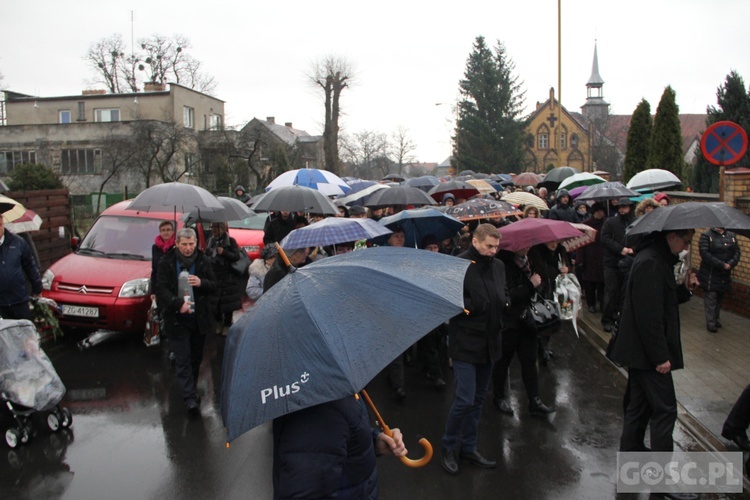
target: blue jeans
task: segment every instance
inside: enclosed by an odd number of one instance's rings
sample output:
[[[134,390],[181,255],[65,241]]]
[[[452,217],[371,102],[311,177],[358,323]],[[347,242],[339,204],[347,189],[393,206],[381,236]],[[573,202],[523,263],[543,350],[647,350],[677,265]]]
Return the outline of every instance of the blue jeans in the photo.
[[[455,398],[448,417],[445,433],[442,439],[442,448],[450,450],[455,450],[460,433],[461,439],[461,452],[471,452],[476,450],[478,429],[483,403],[485,399],[492,373],[492,363],[477,364],[453,360],[453,365],[456,387]]]

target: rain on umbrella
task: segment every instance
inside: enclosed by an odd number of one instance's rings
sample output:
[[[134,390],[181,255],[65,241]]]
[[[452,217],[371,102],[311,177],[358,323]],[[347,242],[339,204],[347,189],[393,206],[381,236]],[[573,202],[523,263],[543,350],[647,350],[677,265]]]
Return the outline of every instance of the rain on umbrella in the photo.
[[[640,194],[623,185],[621,182],[606,182],[604,183],[596,184],[589,187],[582,194],[576,198],[579,201],[603,201],[625,197],[630,197],[637,196]]]
[[[401,206],[412,205],[416,206],[421,205],[436,205],[435,200],[429,196],[423,191],[419,189],[407,186],[397,186],[384,190],[379,190],[371,195],[365,204],[368,207],[373,207],[392,206],[396,205]]]
[[[203,214],[225,209],[218,198],[206,190],[198,186],[176,182],[172,182],[151,186],[143,191],[127,206],[126,210],[131,210],[147,212],[169,211],[177,212],[191,212]]]
[[[466,182],[475,187],[479,190],[480,194],[487,194],[496,193],[497,189],[491,184],[487,180],[481,179],[471,179],[466,181]]]
[[[224,208],[223,210],[202,213],[192,212],[186,213],[182,218],[183,221],[194,220],[201,220],[207,222],[216,222],[237,221],[242,220],[255,214],[255,212],[238,199],[234,198],[220,196],[217,197]]]
[[[529,172],[524,172],[513,177],[513,181],[515,185],[520,186],[537,186],[541,181],[540,177],[536,174]]]
[[[750,217],[738,210],[722,202],[711,202],[707,203],[695,202],[685,202],[660,208],[644,215],[631,224],[627,230],[627,235],[634,235],[667,230],[693,229],[717,227],[726,229],[750,238]]]
[[[358,393],[388,364],[432,329],[464,310],[463,297],[463,280],[470,261],[431,252],[419,252],[406,248],[377,247],[320,260],[292,272],[265,293],[247,313],[230,329],[224,355],[221,395],[221,411],[229,441],[265,422],[289,413]]]
[[[456,198],[468,199],[479,194],[479,190],[474,186],[465,181],[455,180],[451,180],[434,186],[428,193],[431,196],[438,202],[442,202],[444,196],[449,193],[452,194]]]
[[[311,188],[319,191],[328,196],[340,195],[348,193],[350,189],[347,183],[342,179],[336,175],[326,170],[322,170],[311,168],[305,168],[286,171],[279,175],[266,187],[266,192],[281,187],[298,185]]]
[[[588,172],[573,174],[563,180],[558,187],[558,189],[564,189],[568,190],[582,186],[588,186],[606,182],[606,179]]]
[[[517,206],[533,206],[541,211],[550,210],[548,206],[539,196],[523,191],[519,191],[502,195],[501,200]]]
[[[440,184],[440,180],[436,177],[431,175],[426,175],[418,177],[407,179],[404,183],[404,185],[416,188],[426,192],[430,191],[430,189],[439,184]]]
[[[335,215],[338,214],[338,207],[331,202],[331,200],[322,193],[314,189],[297,185],[277,188],[267,192],[258,201],[253,204],[253,210],[260,211],[278,211],[305,212],[319,214]]]
[[[640,172],[633,176],[627,183],[627,187],[633,190],[640,191],[653,191],[681,186],[682,182],[675,174],[667,170],[661,169],[648,169]]]
[[[535,245],[556,240],[564,240],[570,238],[579,238],[585,234],[575,227],[569,222],[537,218],[526,218],[499,228],[498,230],[502,236],[499,246],[500,249],[507,250],[514,252],[524,248],[529,248]]]
[[[283,249],[295,249],[319,246],[325,246],[367,239],[371,239],[381,236],[391,234],[391,230],[375,221],[367,218],[351,218],[329,217],[322,220],[301,228],[293,230],[282,240],[281,245]]]
[[[581,172],[578,169],[567,166],[555,167],[547,173],[542,181],[539,182],[538,187],[544,187],[550,190],[556,190],[562,181],[571,176]]]
[[[465,221],[485,219],[503,218],[503,217],[523,214],[510,203],[503,201],[490,200],[482,198],[474,198],[449,208],[445,213],[461,221]]]
[[[425,236],[431,235],[441,241],[455,235],[463,227],[464,223],[433,208],[425,209],[414,209],[402,211],[394,215],[382,218],[378,222],[382,225],[391,229],[398,227],[403,228],[405,236],[404,247],[418,248]]]

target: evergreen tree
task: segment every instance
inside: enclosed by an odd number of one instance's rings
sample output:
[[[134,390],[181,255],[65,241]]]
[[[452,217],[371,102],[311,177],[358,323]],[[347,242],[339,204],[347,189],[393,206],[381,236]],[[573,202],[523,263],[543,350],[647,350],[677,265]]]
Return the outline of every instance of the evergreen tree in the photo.
[[[679,119],[679,109],[676,103],[676,95],[671,86],[667,86],[662,95],[655,115],[647,164],[647,169],[656,168],[670,171],[683,180],[683,172],[685,165],[682,149],[682,140],[681,127]]]
[[[632,115],[627,136],[626,150],[624,164],[623,181],[626,182],[637,173],[645,169],[648,159],[653,124],[652,123],[650,103],[643,98],[634,111]]]
[[[458,104],[458,116],[454,140],[453,166],[457,171],[469,169],[479,172],[519,172],[523,170],[525,134],[524,130],[525,124],[519,117],[523,108],[524,95],[517,77],[513,75],[515,65],[508,56],[504,45],[498,41],[494,53],[486,44],[484,37],[480,36],[475,39],[473,51],[468,58],[464,77],[460,82],[461,99]]]
[[[724,84],[717,88],[717,101],[718,107],[708,106],[707,113],[706,128],[716,122],[726,120],[734,122],[742,126],[746,132],[750,130],[750,93],[745,85],[743,78],[735,71],[731,71],[727,76]],[[695,191],[717,193],[719,186],[719,167],[710,163],[700,154],[692,173],[692,185]],[[750,157],[746,154],[738,163],[733,164],[730,168],[739,167],[750,167]]]

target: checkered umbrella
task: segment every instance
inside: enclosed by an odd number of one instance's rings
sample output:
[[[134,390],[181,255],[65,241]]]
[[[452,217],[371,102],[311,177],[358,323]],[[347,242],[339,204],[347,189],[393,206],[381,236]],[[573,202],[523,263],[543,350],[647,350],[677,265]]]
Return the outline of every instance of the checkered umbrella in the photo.
[[[357,241],[363,239],[371,239],[383,235],[392,234],[391,230],[371,219],[361,218],[352,218],[330,217],[293,231],[282,240],[281,245],[283,249],[294,249],[321,246],[325,246]]]

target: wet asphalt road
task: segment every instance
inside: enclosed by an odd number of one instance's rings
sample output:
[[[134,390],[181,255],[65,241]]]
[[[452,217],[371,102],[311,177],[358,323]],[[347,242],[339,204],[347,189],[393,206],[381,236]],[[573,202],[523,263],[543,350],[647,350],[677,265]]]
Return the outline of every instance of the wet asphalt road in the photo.
[[[75,342],[81,338],[70,335],[61,341],[44,347],[69,391],[62,403],[73,411],[73,424],[70,430],[52,434],[36,421],[37,432],[28,443],[13,451],[0,443],[0,498],[126,499],[145,498],[173,499],[271,499],[270,480],[271,456],[270,425],[258,428],[236,439],[228,450],[218,407],[224,338],[212,336],[208,338],[199,386],[203,401],[201,419],[189,419],[173,381],[169,363],[159,347],[145,348],[139,339],[116,337],[85,350],[78,350]],[[463,462],[458,476],[449,476],[439,465],[439,442],[451,400],[451,384],[446,392],[435,392],[416,366],[407,366],[407,397],[400,405],[393,400],[383,376],[376,377],[368,389],[388,426],[402,428],[412,458],[422,457],[417,436],[428,437],[437,451],[432,462],[422,469],[409,469],[390,456],[378,459],[381,499],[523,498],[534,499],[615,498],[616,453],[621,425],[621,399],[625,385],[623,378],[588,341],[565,330],[552,339],[551,346],[556,355],[548,368],[540,368],[541,399],[558,407],[558,412],[547,418],[530,418],[517,359],[511,366],[511,402],[516,414],[512,417],[502,415],[489,405],[485,407],[480,428],[480,451],[500,462],[496,470],[481,470]],[[693,446],[691,438],[677,429],[675,436],[683,446]]]

